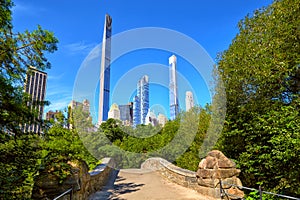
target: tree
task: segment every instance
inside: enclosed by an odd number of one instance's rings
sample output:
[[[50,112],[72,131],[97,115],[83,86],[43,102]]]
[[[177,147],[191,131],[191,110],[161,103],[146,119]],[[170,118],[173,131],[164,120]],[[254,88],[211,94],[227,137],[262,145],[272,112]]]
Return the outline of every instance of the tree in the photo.
[[[270,6],[255,11],[253,16],[248,15],[238,24],[239,32],[228,49],[219,56],[217,69],[223,81],[227,98],[227,113],[223,133],[218,143],[217,147],[230,157],[236,160],[242,169],[242,180],[251,186],[257,187],[257,184],[263,184],[267,189],[288,194],[299,195],[299,191],[296,191],[289,186],[299,187],[300,183],[283,174],[282,165],[275,157],[280,156],[273,153],[279,153],[279,148],[286,156],[291,150],[300,155],[299,149],[293,144],[300,140],[299,131],[293,122],[299,120],[299,109],[300,85],[300,43],[299,27],[300,21],[300,0],[275,0]],[[285,162],[289,159],[290,165],[285,167],[287,171],[298,167],[299,160],[292,156],[287,156]],[[286,141],[280,145],[275,145],[275,140]],[[291,139],[283,139],[289,135],[293,135]],[[286,115],[288,108],[291,118]],[[285,127],[290,125],[295,128]],[[290,151],[286,147],[292,148]]]
[[[176,165],[182,168],[188,169],[194,171],[198,170],[198,165],[201,159],[202,158],[198,155],[202,152],[199,152],[204,144],[203,142],[207,135],[208,128],[210,124],[211,117],[211,113],[208,111],[209,107],[208,105],[206,109],[205,109],[198,107],[194,107],[189,111],[183,114],[185,115],[187,119],[191,118],[193,118],[189,120],[195,120],[196,118],[196,122],[194,122],[197,126],[196,134],[194,136],[193,141],[189,146],[185,152],[185,153],[175,160]],[[190,132],[191,130],[192,129],[187,129],[186,132]],[[188,128],[192,126],[187,126],[187,128]],[[212,145],[211,147],[208,148],[212,148]],[[197,117],[194,116],[196,115]]]
[[[90,168],[93,168],[98,161],[88,152],[75,129],[70,130],[65,128],[58,122],[46,132],[43,139],[40,144],[42,151],[42,159],[39,168],[40,171],[46,171],[55,174],[62,182],[70,173],[70,165],[67,165],[68,161],[75,161],[79,160],[84,161],[88,164]]]
[[[13,30],[11,9],[13,5],[12,0],[0,0],[0,68],[0,139],[0,156],[1,160],[0,165],[0,183],[1,187],[0,194],[0,199],[9,199],[13,198],[24,199],[29,198],[33,176],[35,175],[38,165],[38,161],[40,154],[38,143],[40,139],[36,135],[22,131],[20,125],[32,121],[35,117],[35,111],[26,106],[26,101],[29,97],[23,93],[23,87],[27,71],[29,66],[33,66],[41,70],[52,67],[45,56],[46,52],[53,53],[57,48],[56,44],[59,41],[55,38],[53,33],[43,29],[39,26],[32,32],[26,30],[24,33],[14,33]]]

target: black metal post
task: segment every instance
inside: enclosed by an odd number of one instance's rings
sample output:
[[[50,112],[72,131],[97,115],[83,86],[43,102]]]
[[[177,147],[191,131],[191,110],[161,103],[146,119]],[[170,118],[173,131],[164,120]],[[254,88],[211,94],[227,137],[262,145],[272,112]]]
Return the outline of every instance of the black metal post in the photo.
[[[223,199],[222,188],[222,181],[221,178],[219,184],[220,182],[220,195],[221,199]]]
[[[259,187],[260,199],[261,200],[262,200],[262,189],[260,185]]]

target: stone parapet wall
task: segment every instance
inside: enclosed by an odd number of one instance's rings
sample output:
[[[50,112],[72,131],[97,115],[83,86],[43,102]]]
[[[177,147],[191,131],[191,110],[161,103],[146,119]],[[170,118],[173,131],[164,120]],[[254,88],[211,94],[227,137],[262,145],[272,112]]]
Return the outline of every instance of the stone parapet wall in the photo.
[[[206,158],[201,160],[197,172],[195,172],[180,168],[165,160],[161,158],[151,158],[146,160],[141,166],[142,169],[149,169],[158,171],[161,175],[174,182],[185,187],[193,189],[200,193],[217,199],[221,199],[220,181],[222,181],[222,187],[226,193],[233,195],[232,197],[224,196],[223,199],[241,199],[244,195],[244,193],[236,187],[227,184],[233,184],[239,186],[243,186],[239,178],[237,178],[240,172],[236,167],[235,163],[229,159],[220,151],[215,150],[208,153]]]
[[[77,200],[88,199],[89,196],[98,191],[107,183],[109,176],[113,169],[115,165],[113,159],[109,158],[103,158],[101,164],[97,166],[94,170],[88,172],[88,165],[84,162],[67,162],[71,167],[71,174],[63,183],[59,184],[59,181],[56,176],[46,173],[42,173],[35,182],[34,188],[33,190],[32,199],[37,199],[41,200],[52,199],[58,196],[69,189],[73,188],[72,200]],[[70,200],[70,194],[69,194],[59,199],[62,200]]]
[[[161,175],[174,182],[185,187],[191,188],[195,190],[197,189],[198,185],[197,181],[196,172],[180,168],[169,162],[168,161],[161,158],[150,158],[145,161],[141,166],[142,169],[149,169],[154,170],[160,173]]]

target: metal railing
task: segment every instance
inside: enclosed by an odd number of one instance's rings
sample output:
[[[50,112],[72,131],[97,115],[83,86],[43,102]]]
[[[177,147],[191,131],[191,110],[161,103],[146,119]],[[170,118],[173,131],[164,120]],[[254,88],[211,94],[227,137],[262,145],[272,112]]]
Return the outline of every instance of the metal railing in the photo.
[[[251,188],[237,185],[224,182],[221,179],[220,182],[220,190],[221,200],[225,196],[229,197],[230,196],[237,198],[239,198],[243,200],[246,200],[243,198],[241,198],[235,195],[227,193],[223,187],[223,185],[226,185],[233,186],[241,190],[245,189],[246,190],[256,191],[260,193],[259,194],[260,200],[262,200],[262,195],[264,194],[262,193],[284,198],[286,199],[299,200],[300,200],[300,198],[288,196],[265,191],[262,190],[261,186],[259,186],[259,189]]]
[[[73,188],[70,188],[70,189],[61,194],[53,199],[53,200],[57,200],[62,197],[68,194],[70,194],[70,200],[72,200]]]

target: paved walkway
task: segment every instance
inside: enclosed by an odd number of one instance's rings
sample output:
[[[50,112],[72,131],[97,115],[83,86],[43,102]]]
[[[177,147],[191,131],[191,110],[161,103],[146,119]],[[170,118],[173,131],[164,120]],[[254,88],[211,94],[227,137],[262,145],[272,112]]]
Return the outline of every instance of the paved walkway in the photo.
[[[191,189],[186,188],[171,182],[167,180],[157,173],[158,172],[153,171],[137,169],[127,169],[125,170],[115,171],[110,179],[110,181],[103,189],[103,190],[96,193],[89,198],[89,200],[108,200],[106,199],[115,200],[179,200],[212,200],[214,199],[202,195]]]

